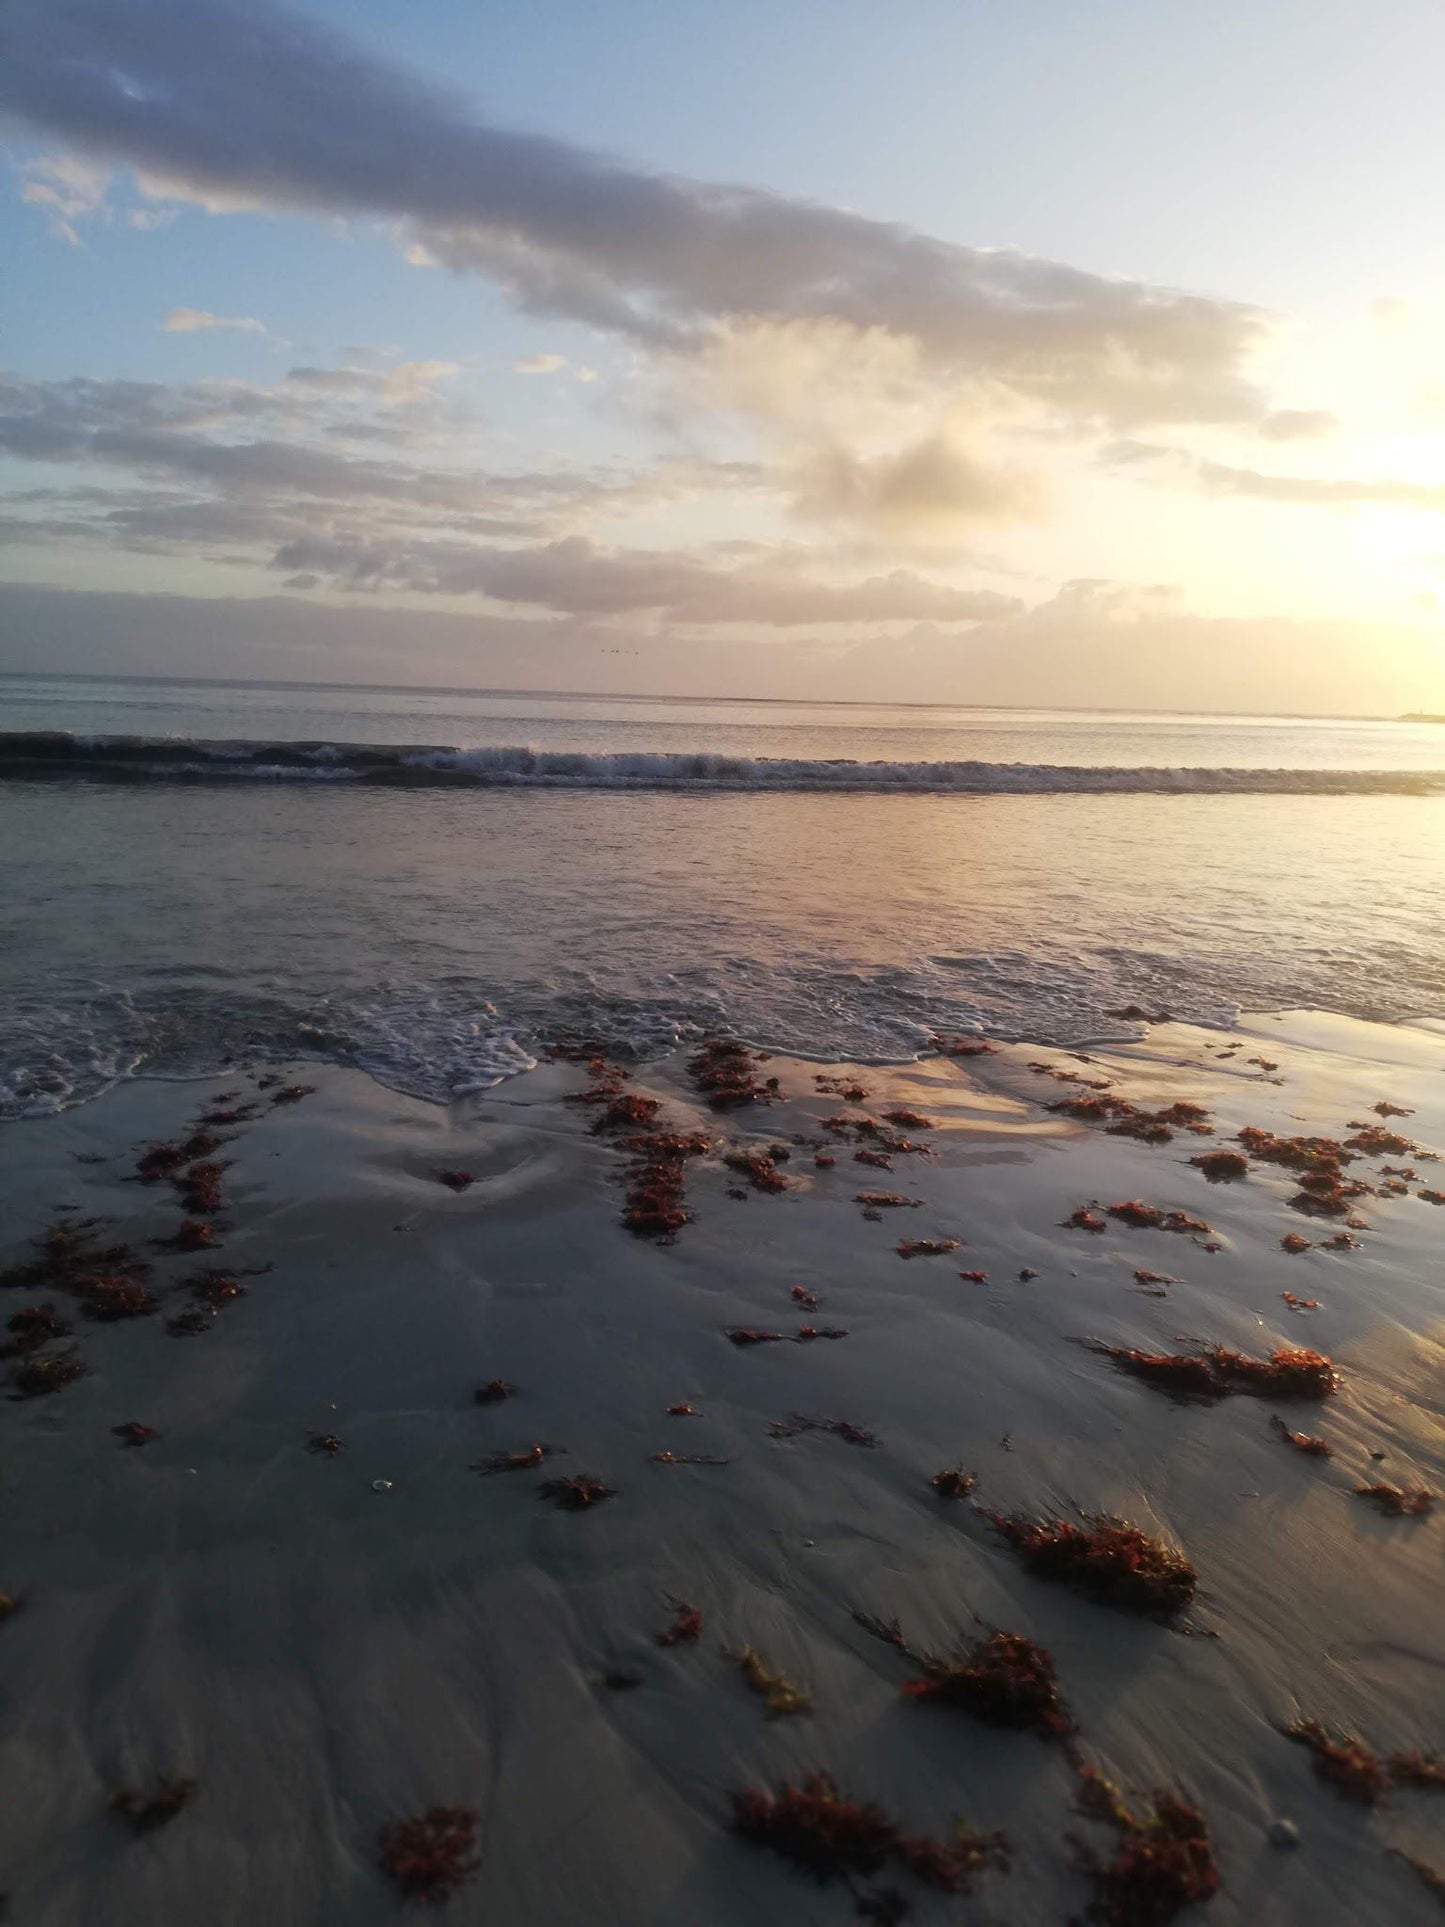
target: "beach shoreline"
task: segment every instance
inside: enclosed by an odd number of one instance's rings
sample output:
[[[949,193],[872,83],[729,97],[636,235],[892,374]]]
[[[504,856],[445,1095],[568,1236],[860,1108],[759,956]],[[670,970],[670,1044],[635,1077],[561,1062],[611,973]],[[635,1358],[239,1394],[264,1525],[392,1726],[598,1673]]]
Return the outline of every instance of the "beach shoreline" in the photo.
[[[1436,1903],[1387,1847],[1429,1858],[1433,1794],[1402,1789],[1367,1811],[1341,1801],[1280,1729],[1302,1717],[1391,1751],[1438,1751],[1445,1731],[1445,1638],[1433,1607],[1443,1515],[1385,1519],[1353,1489],[1377,1481],[1445,1491],[1440,1210],[1426,1198],[1445,1166],[1360,1153],[1347,1168],[1379,1189],[1385,1164],[1417,1169],[1405,1188],[1352,1201],[1358,1249],[1326,1249],[1341,1225],[1291,1209],[1292,1172],[1253,1158],[1240,1182],[1212,1184],[1190,1159],[1237,1143],[1242,1128],[1344,1139],[1357,1119],[1445,1152],[1445,1036],[1290,1012],[1215,1032],[1159,1023],[1140,1041],[1073,1053],[1027,1046],[864,1068],[769,1055],[750,1074],[780,1098],[715,1111],[682,1054],[625,1070],[616,1087],[660,1107],[647,1129],[709,1138],[682,1173],[687,1221],[670,1244],[625,1231],[629,1157],[578,1096],[597,1070],[558,1060],[446,1108],[395,1094],[355,1071],[305,1064],[193,1082],[126,1081],[91,1105],[6,1125],[2,1266],[26,1263],[46,1225],[94,1216],[153,1265],[154,1314],[99,1324],[49,1289],[7,1291],[0,1311],[53,1300],[88,1370],[58,1393],[5,1404],[8,1535],[0,1586],[24,1602],[0,1632],[0,1686],[8,1704],[0,1865],[17,1921],[361,1922],[395,1919],[398,1900],[377,1870],[379,1829],[439,1803],[476,1810],[480,1868],[447,1917],[510,1923],[846,1921],[852,1903],[731,1835],[730,1796],[823,1769],[918,1832],[944,1833],[958,1816],[1009,1833],[1013,1870],[985,1872],[962,1902],[908,1886],[919,1919],[1061,1919],[1089,1904],[1065,1837],[1099,1832],[1076,1814],[1077,1770],[1059,1748],[900,1696],[909,1668],[852,1617],[898,1618],[914,1644],[943,1652],[989,1628],[1020,1632],[1052,1653],[1085,1758],[1135,1793],[1174,1785],[1205,1814],[1223,1881],[1211,1920],[1428,1920]],[[1200,1574],[1187,1630],[1116,1612],[1028,1575],[978,1507],[1043,1516],[1114,1513],[1184,1551]],[[1171,1353],[1313,1346],[1335,1362],[1341,1389],[1307,1407],[1246,1395],[1179,1404],[1078,1340]],[[170,1177],[138,1182],[136,1158],[219,1111],[257,1109],[221,1125],[217,1251],[156,1252],[185,1218]],[[1146,1143],[1052,1109],[1099,1084],[1141,1110],[1201,1104],[1211,1130]],[[171,1824],[135,1840],[105,1807],[119,1786],[194,1778],[196,1796]],[[807,1713],[771,1719],[726,1654],[748,1645],[810,1697]],[[591,1474],[617,1497],[577,1516],[543,1502],[540,1481]],[[1108,1204],[1138,1199],[1208,1226],[1174,1234],[1109,1217]],[[234,1274],[244,1291],[211,1316],[192,1283],[208,1267]],[[703,1614],[699,1642],[658,1646],[679,1598]],[[943,1501],[929,1479],[950,1466],[975,1476],[974,1504]],[[1271,1417],[1329,1438],[1327,1460],[1288,1450]],[[496,1476],[472,1468],[541,1443],[548,1462]],[[845,1423],[875,1442],[790,1426],[793,1415]],[[160,1436],[131,1450],[110,1429],[133,1420]],[[864,1216],[869,1190],[921,1200]],[[501,1377],[516,1395],[478,1405],[475,1390]],[[1299,1828],[1299,1852],[1271,1844],[1279,1820]],[[923,1149],[890,1152],[857,1119]]]

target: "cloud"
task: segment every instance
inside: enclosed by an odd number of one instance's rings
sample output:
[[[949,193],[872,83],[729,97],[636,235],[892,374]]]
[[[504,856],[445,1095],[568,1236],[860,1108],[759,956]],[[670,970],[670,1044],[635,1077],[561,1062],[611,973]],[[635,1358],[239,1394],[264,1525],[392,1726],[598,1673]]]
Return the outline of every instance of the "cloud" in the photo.
[[[1194,471],[1202,485],[1214,493],[1240,495],[1268,501],[1337,506],[1376,505],[1445,509],[1445,485],[1418,483],[1391,478],[1369,479],[1277,475],[1208,461],[1197,461]]]
[[[382,377],[371,371],[348,367],[333,367],[302,365],[287,370],[286,381],[301,384],[309,388],[338,392],[374,394],[380,388]]]
[[[1032,483],[1022,476],[988,469],[940,433],[895,452],[867,460],[837,446],[809,460],[799,475],[795,511],[807,519],[844,522],[902,538],[939,539],[981,519],[1018,516],[1035,511],[1038,496]]]
[[[382,374],[378,390],[384,403],[396,406],[407,406],[429,398],[437,383],[459,372],[459,364],[450,361],[434,360],[402,361]]]
[[[63,154],[30,160],[21,166],[21,201],[44,209],[54,233],[73,247],[81,245],[76,224],[104,210],[109,177],[107,169],[91,165],[76,154]]]
[[[1201,458],[1182,448],[1129,440],[1113,443],[1100,452],[1100,462],[1109,467],[1157,471],[1167,479],[1192,483],[1215,495],[1244,497],[1265,501],[1320,506],[1401,506],[1434,509],[1445,509],[1445,484],[1420,483],[1394,478],[1324,477],[1276,474]]]
[[[564,469],[502,474],[467,465],[340,451],[331,431],[357,435],[449,373],[451,364],[419,361],[383,370],[298,364],[274,387],[225,380],[172,384],[78,377],[54,382],[0,377],[0,451],[16,459],[86,471],[75,484],[9,494],[3,539],[10,543],[176,555],[279,572],[295,587],[420,597],[471,598],[605,624],[631,619],[695,629],[726,625],[859,631],[907,620],[959,625],[998,619],[1020,607],[1014,598],[896,568],[858,577],[858,562],[812,555],[805,547],[736,542],[706,551],[605,545],[577,532],[579,522],[677,503],[721,488],[736,499],[778,485],[750,463],[678,463],[634,474],[600,469]],[[829,519],[933,530],[1008,504],[1006,490],[951,446],[923,444],[895,460],[865,464],[837,452],[830,470],[811,476],[812,513]],[[91,480],[109,469],[124,478],[108,487]]]
[[[541,375],[559,372],[568,366],[566,358],[558,354],[540,353],[518,359],[514,365],[515,372],[525,375]]]
[[[210,311],[178,306],[167,315],[161,325],[164,332],[172,333],[191,333],[217,330],[247,332],[262,334],[267,332],[263,323],[254,317],[242,316],[221,316]]]
[[[408,546],[348,542],[322,537],[287,542],[272,558],[275,568],[325,578],[337,587],[392,588],[457,595],[484,593],[490,600],[598,619],[649,613],[679,624],[758,623],[775,627],[916,620],[964,623],[998,618],[1022,607],[1014,598],[935,583],[903,570],[846,585],[811,581],[782,570],[762,568],[717,568],[683,553],[602,548],[579,536],[529,548],[499,549],[421,541]]]
[[[414,511],[472,513],[495,503],[499,493],[541,501],[605,487],[600,475],[533,474],[503,482],[483,470],[341,455],[317,440],[325,429],[357,418],[332,413],[335,394],[353,392],[354,380],[384,410],[424,394],[450,363],[412,363],[374,378],[351,370],[308,369],[278,389],[227,381],[175,384],[77,377],[52,382],[0,377],[0,450],[22,459],[66,463],[100,463],[155,480],[188,480],[231,492],[264,491],[327,501],[368,500],[390,502]],[[236,440],[239,429],[279,426],[300,432],[287,438],[272,432]]]
[[[744,500],[763,484],[759,471],[745,463],[675,463],[639,470],[582,465],[501,472],[475,466],[467,423],[455,434],[402,406],[411,398],[426,398],[451,365],[425,361],[382,370],[297,365],[275,386],[216,380],[176,384],[82,377],[47,382],[0,376],[0,452],[18,460],[83,471],[75,482],[0,495],[6,543],[175,555],[268,571],[278,554],[309,542],[320,561],[284,565],[350,589],[400,588],[423,594],[486,595],[486,559],[566,537],[591,518],[617,518],[721,491]],[[586,607],[583,561],[566,549],[553,562],[557,591],[520,597],[541,606]],[[400,452],[359,455],[345,445],[390,439]],[[619,571],[598,550],[589,563],[594,582]],[[569,560],[577,583],[568,596],[561,572]],[[628,606],[649,606],[640,591]]]
[[[14,0],[0,19],[0,108],[33,133],[58,139],[89,162],[130,165],[148,191],[216,208],[245,205],[399,222],[409,255],[491,278],[528,312],[569,317],[659,348],[696,349],[729,320],[823,320],[906,339],[940,379],[985,378],[1072,416],[1118,420],[1254,420],[1262,410],[1244,366],[1270,324],[1257,308],[1091,273],[1009,249],[962,246],[801,198],[648,172],[560,141],[488,125],[464,97],[386,64],[326,26],[262,0]]]
[[[1258,433],[1267,440],[1284,441],[1322,438],[1335,432],[1341,425],[1339,419],[1332,412],[1321,409],[1304,410],[1291,409],[1273,411],[1260,420]]]

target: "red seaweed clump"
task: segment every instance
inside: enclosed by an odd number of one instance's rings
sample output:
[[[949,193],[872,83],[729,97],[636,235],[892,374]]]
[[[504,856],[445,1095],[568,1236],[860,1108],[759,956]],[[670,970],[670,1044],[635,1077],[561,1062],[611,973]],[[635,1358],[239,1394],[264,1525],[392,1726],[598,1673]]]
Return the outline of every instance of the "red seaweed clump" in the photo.
[[[1136,1199],[1123,1201],[1107,1206],[1108,1216],[1133,1227],[1159,1229],[1183,1235],[1197,1233],[1209,1235],[1211,1228],[1205,1221],[1191,1217],[1182,1210],[1174,1209],[1166,1211]]]
[[[1345,1141],[1346,1148],[1361,1155],[1373,1157],[1410,1155],[1419,1156],[1425,1155],[1416,1143],[1379,1125],[1363,1124],[1356,1127],[1356,1134]]]
[[[881,1113],[884,1119],[902,1129],[929,1130],[938,1128],[935,1121],[916,1111],[905,1108],[894,1108]]]
[[[278,1106],[294,1104],[315,1092],[316,1087],[299,1084],[285,1086],[273,1093],[272,1101],[273,1106]]]
[[[61,1351],[36,1353],[26,1357],[12,1376],[13,1396],[22,1399],[51,1395],[58,1392],[87,1374],[88,1368],[74,1346]]]
[[[101,1243],[98,1220],[77,1224],[55,1223],[34,1240],[39,1256],[0,1273],[0,1288],[45,1287],[83,1298],[96,1278],[140,1282],[150,1276],[152,1267],[125,1243]]]
[[[898,1829],[879,1807],[842,1799],[831,1776],[821,1772],[811,1775],[799,1787],[784,1783],[775,1793],[751,1787],[733,1796],[733,1829],[745,1839],[766,1847],[806,1870],[821,1882],[852,1874],[871,1874],[879,1870],[892,1853]]]
[[[590,1509],[616,1495],[615,1490],[596,1478],[584,1474],[544,1481],[538,1489],[539,1496],[551,1500],[559,1509],[576,1512]]]
[[[1286,1737],[1308,1747],[1313,1756],[1315,1773],[1345,1797],[1359,1804],[1375,1805],[1389,1789],[1391,1778],[1388,1766],[1356,1737],[1334,1739],[1318,1721],[1298,1720],[1285,1729]]]
[[[474,1181],[472,1173],[464,1170],[450,1169],[438,1171],[434,1174],[436,1181],[455,1192],[460,1193],[468,1189]]]
[[[127,1448],[140,1448],[156,1439],[159,1435],[156,1429],[138,1421],[129,1421],[111,1427],[112,1432]]]
[[[1216,1399],[1238,1391],[1279,1398],[1322,1399],[1337,1389],[1340,1379],[1331,1361],[1321,1353],[1304,1348],[1280,1347],[1262,1361],[1219,1346],[1208,1347],[1202,1356],[1158,1354],[1086,1340],[1090,1348],[1112,1358],[1119,1368],[1180,1398],[1198,1397]]]
[[[1239,1179],[1246,1176],[1249,1168],[1247,1159],[1240,1153],[1222,1149],[1196,1156],[1189,1162],[1201,1171],[1209,1182],[1214,1183]]]
[[[854,1201],[860,1204],[867,1213],[892,1208],[916,1208],[921,1204],[921,1200],[912,1199],[900,1194],[876,1191],[864,1191],[855,1194]]]
[[[1128,1105],[1127,1113],[1106,1127],[1107,1134],[1134,1138],[1146,1143],[1157,1144],[1171,1141],[1176,1127],[1181,1127],[1198,1135],[1208,1135],[1211,1127],[1207,1123],[1179,1113],[1193,1111],[1198,1107],[1178,1105],[1153,1113]]]
[[[155,1241],[157,1248],[186,1252],[193,1252],[212,1248],[219,1242],[216,1227],[201,1219],[186,1218],[172,1237]]]
[[[820,1092],[842,1098],[849,1102],[860,1104],[868,1100],[869,1091],[855,1080],[847,1080],[828,1074],[814,1074],[814,1082]]]
[[[776,1438],[790,1438],[806,1432],[822,1431],[833,1435],[850,1444],[870,1448],[878,1446],[878,1438],[874,1433],[845,1419],[820,1418],[794,1413],[786,1420],[770,1422],[768,1427],[769,1435]]]
[[[1207,1902],[1218,1892],[1220,1881],[1207,1826],[1198,1809],[1167,1789],[1156,1792],[1145,1816],[1131,1813],[1116,1787],[1086,1766],[1081,1769],[1080,1807],[1085,1813],[1114,1827],[1118,1837],[1114,1854],[1106,1862],[1081,1842],[1074,1843],[1080,1869],[1090,1878],[1094,1892],[1086,1917],[1100,1927],[1163,1927],[1187,1908]]]
[[[745,1176],[753,1189],[770,1193],[784,1192],[788,1187],[787,1178],[778,1170],[774,1157],[768,1152],[758,1147],[727,1152],[722,1159],[725,1165]]]
[[[1307,1215],[1331,1217],[1347,1217],[1354,1207],[1353,1200],[1365,1195],[1374,1195],[1374,1188],[1362,1180],[1346,1178],[1340,1171],[1305,1172],[1301,1177],[1299,1191],[1288,1201],[1291,1207]]]
[[[155,1296],[142,1284],[122,1274],[99,1272],[79,1275],[71,1288],[80,1301],[85,1317],[98,1322],[112,1322],[151,1314],[156,1308]]]
[[[710,1147],[705,1135],[662,1132],[637,1135],[618,1140],[618,1148],[634,1159],[623,1176],[626,1187],[622,1224],[636,1235],[657,1237],[663,1242],[672,1242],[681,1226],[692,1216],[686,1205],[685,1166],[690,1159],[703,1155]]]
[[[855,1160],[881,1168],[892,1168],[886,1160],[898,1154],[933,1156],[927,1145],[886,1128],[876,1120],[867,1116],[857,1117],[840,1114],[821,1118],[820,1123],[835,1139],[867,1140],[863,1148],[855,1151]]]
[[[559,1448],[538,1443],[516,1452],[497,1451],[471,1468],[489,1474],[495,1474],[534,1469],[540,1466],[548,1456],[553,1455]]]
[[[7,1329],[15,1336],[0,1349],[0,1357],[19,1357],[38,1350],[51,1341],[68,1336],[71,1328],[51,1304],[24,1307],[7,1320]]]
[[[474,1390],[474,1401],[481,1406],[503,1402],[515,1394],[516,1387],[504,1379],[499,1377],[492,1379]]]
[[[1311,1242],[1298,1233],[1290,1232],[1280,1239],[1282,1249],[1292,1255],[1297,1255],[1312,1248]]]
[[[1276,1415],[1271,1418],[1271,1426],[1290,1447],[1308,1456],[1325,1457],[1332,1455],[1332,1448],[1324,1438],[1291,1429]]]
[[[903,1682],[903,1696],[919,1701],[960,1707],[990,1725],[1034,1731],[1047,1738],[1062,1738],[1072,1731],[1072,1721],[1060,1696],[1051,1654],[1031,1640],[1014,1633],[996,1632],[961,1658],[950,1660],[924,1659],[922,1677]]]
[[[941,1469],[930,1478],[930,1486],[939,1496],[951,1500],[961,1500],[967,1498],[976,1485],[976,1476],[959,1467]]]
[[[972,1876],[992,1867],[1007,1871],[1009,1860],[1006,1837],[1001,1833],[979,1835],[962,1823],[948,1841],[905,1835],[881,1807],[843,1799],[831,1775],[818,1771],[798,1785],[783,1783],[775,1792],[751,1787],[733,1795],[733,1831],[750,1843],[767,1848],[823,1883],[874,1875],[891,1861],[935,1892],[967,1893]],[[860,1917],[897,1921],[903,1919],[901,1896],[858,1896]]]
[[[1322,1399],[1338,1389],[1339,1376],[1331,1360],[1319,1352],[1305,1348],[1283,1347],[1275,1349],[1266,1360],[1257,1360],[1221,1347],[1213,1347],[1208,1355],[1213,1366],[1229,1384],[1229,1389],[1242,1389],[1264,1397]]]
[[[1094,1233],[1102,1233],[1106,1228],[1105,1220],[1088,1206],[1082,1205],[1074,1210],[1064,1222],[1065,1228],[1075,1228]]]
[[[222,1199],[220,1184],[222,1173],[226,1167],[224,1161],[211,1159],[196,1161],[173,1180],[186,1211],[194,1216],[203,1217],[215,1215],[221,1209]]]
[[[809,1343],[818,1339],[838,1340],[849,1335],[845,1328],[821,1328],[805,1325],[799,1327],[795,1335],[748,1327],[729,1328],[725,1334],[733,1344],[742,1349],[768,1343],[785,1342]]]
[[[1251,1156],[1289,1169],[1321,1175],[1338,1172],[1343,1165],[1351,1161],[1354,1154],[1346,1145],[1330,1138],[1305,1136],[1281,1137],[1262,1127],[1246,1126],[1237,1135],[1237,1139]]]
[[[1067,1585],[1089,1598],[1131,1613],[1168,1618],[1187,1608],[1193,1598],[1197,1582],[1196,1570],[1184,1554],[1129,1523],[1102,1515],[1089,1515],[1081,1526],[1057,1519],[1035,1520],[1022,1514],[1008,1515],[989,1510],[985,1515],[1011,1545],[1024,1567],[1037,1577]]]
[[[253,1104],[222,1105],[200,1115],[199,1124],[206,1126],[229,1126],[251,1121],[259,1114],[259,1107]]]
[[[996,1053],[997,1047],[981,1038],[935,1035],[930,1041],[931,1047],[937,1054],[949,1057],[962,1058]]]
[[[236,1274],[219,1268],[205,1268],[188,1281],[191,1297],[216,1310],[247,1295],[247,1288],[241,1284]]]
[[[605,1104],[618,1096],[629,1079],[629,1072],[596,1052],[572,1054],[567,1060],[584,1064],[593,1081],[591,1085],[578,1092],[569,1094],[564,1101],[576,1104]]]
[[[1388,1763],[1393,1784],[1418,1789],[1445,1790],[1445,1761],[1434,1755],[1428,1755],[1412,1750],[1392,1755]]]
[[[313,1432],[308,1435],[306,1450],[312,1455],[330,1458],[337,1456],[344,1448],[344,1442],[337,1434]]]
[[[956,1239],[926,1239],[908,1240],[901,1240],[896,1248],[899,1256],[906,1259],[929,1255],[944,1255],[958,1248],[960,1241]]]
[[[1404,1490],[1388,1483],[1356,1486],[1355,1494],[1374,1503],[1385,1516],[1398,1518],[1426,1516],[1432,1512],[1437,1496],[1427,1488],[1421,1487]]]
[[[608,1098],[606,1106],[595,1119],[591,1128],[594,1134],[602,1135],[623,1130],[638,1130],[650,1127],[662,1109],[660,1100],[649,1098],[635,1092],[621,1092]]]
[[[1317,1721],[1300,1719],[1284,1729],[1287,1737],[1309,1748],[1313,1756],[1315,1773],[1346,1798],[1363,1805],[1375,1805],[1394,1787],[1445,1791],[1445,1760],[1412,1749],[1381,1758],[1355,1736],[1334,1737]]]
[[[732,1040],[713,1039],[706,1041],[687,1064],[695,1086],[714,1109],[726,1109],[775,1100],[779,1095],[777,1078],[758,1081],[753,1067],[756,1060],[743,1044]]]
[[[1214,1400],[1225,1396],[1227,1388],[1207,1360],[1193,1355],[1153,1353],[1134,1348],[1114,1346],[1098,1341],[1087,1341],[1090,1348],[1111,1358],[1119,1369],[1182,1400],[1197,1398]]]
[[[196,1783],[188,1779],[178,1778],[159,1782],[150,1792],[134,1787],[122,1788],[115,1793],[110,1803],[110,1810],[139,1834],[152,1831],[172,1821],[190,1801],[196,1790]]]
[[[470,1809],[458,1807],[435,1807],[416,1817],[390,1823],[381,1829],[378,1841],[381,1871],[405,1897],[429,1904],[442,1904],[477,1875],[481,1863],[476,1854],[477,1813]]]
[[[671,1599],[669,1603],[673,1610],[673,1618],[670,1624],[655,1634],[655,1643],[661,1647],[672,1647],[684,1644],[698,1644],[703,1628],[703,1616],[700,1610],[686,1602],[678,1599]]]
[[[1046,1066],[1032,1066],[1062,1081],[1087,1085],[1092,1095],[1076,1095],[1052,1102],[1047,1109],[1082,1122],[1102,1125],[1108,1134],[1131,1137],[1148,1144],[1163,1144],[1171,1141],[1177,1128],[1199,1135],[1208,1135],[1211,1129],[1206,1108],[1192,1101],[1180,1101],[1152,1112],[1106,1089],[1107,1080],[1090,1080]]]
[[[178,1146],[171,1144],[157,1144],[150,1147],[137,1159],[135,1169],[138,1176],[145,1182],[154,1182],[179,1172],[187,1161],[184,1151]]]

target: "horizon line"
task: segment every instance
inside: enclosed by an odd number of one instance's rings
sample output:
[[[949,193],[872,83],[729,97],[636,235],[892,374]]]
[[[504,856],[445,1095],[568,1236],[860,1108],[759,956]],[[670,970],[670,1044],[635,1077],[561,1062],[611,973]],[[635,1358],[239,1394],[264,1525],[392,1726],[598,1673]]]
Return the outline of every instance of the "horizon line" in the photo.
[[[901,701],[896,699],[854,699],[706,694],[699,695],[646,691],[561,690],[533,687],[335,682],[249,677],[199,677],[109,672],[68,672],[0,669],[0,682],[20,680],[52,682],[164,685],[187,688],[262,688],[336,692],[359,690],[376,693],[506,697],[515,696],[554,700],[623,701],[698,704],[746,704],[771,707],[917,710],[922,711],[957,710],[990,714],[1171,716],[1304,722],[1347,721],[1392,722],[1435,719],[1427,712],[1278,712],[1253,709],[1197,710],[1176,708],[1134,708],[1116,704],[1062,706],[1042,704]]]

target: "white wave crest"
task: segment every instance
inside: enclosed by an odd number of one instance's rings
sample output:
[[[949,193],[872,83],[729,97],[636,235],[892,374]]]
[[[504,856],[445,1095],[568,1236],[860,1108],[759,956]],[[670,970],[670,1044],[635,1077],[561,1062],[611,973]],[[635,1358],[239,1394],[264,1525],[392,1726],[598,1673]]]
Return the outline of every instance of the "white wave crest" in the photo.
[[[712,753],[543,751],[520,746],[461,748],[329,742],[235,741],[9,732],[0,734],[0,777],[68,776],[104,780],[349,781],[398,787],[431,785],[586,789],[954,794],[1438,794],[1445,790],[1445,770],[1102,766],[959,761],[857,761],[849,759],[751,758]]]

